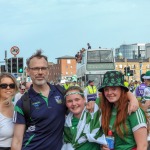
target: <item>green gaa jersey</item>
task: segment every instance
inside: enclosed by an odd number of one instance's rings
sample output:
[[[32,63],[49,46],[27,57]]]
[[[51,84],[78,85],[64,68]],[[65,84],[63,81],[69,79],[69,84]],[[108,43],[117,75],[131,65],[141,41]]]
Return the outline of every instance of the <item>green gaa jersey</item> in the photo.
[[[110,126],[110,128],[113,132],[113,134],[115,138],[115,148],[113,149],[118,150],[129,150],[136,147],[136,144],[133,133],[137,130],[142,127],[146,127],[147,129],[146,118],[146,117],[143,110],[140,108],[135,112],[134,112],[130,115],[128,115],[125,124],[126,122],[127,132],[125,130],[122,125],[123,137],[119,137],[117,133],[116,132],[115,128],[113,128],[114,123],[116,119],[117,111],[118,110],[114,107],[112,111],[110,122],[109,128]]]

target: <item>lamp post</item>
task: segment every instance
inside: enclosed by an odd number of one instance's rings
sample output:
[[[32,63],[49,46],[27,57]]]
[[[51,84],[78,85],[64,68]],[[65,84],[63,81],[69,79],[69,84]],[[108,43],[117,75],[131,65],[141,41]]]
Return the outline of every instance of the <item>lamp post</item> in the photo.
[[[140,78],[141,80],[142,71],[142,67],[143,61],[140,57],[139,61],[140,71]]]

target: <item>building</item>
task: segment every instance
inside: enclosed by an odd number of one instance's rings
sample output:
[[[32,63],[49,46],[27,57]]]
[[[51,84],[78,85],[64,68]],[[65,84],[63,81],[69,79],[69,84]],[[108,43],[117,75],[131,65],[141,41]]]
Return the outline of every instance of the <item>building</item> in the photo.
[[[71,77],[76,74],[76,61],[75,57],[66,55],[67,56],[64,56],[56,58],[57,60],[57,64],[55,64],[51,62],[49,64],[49,79],[47,79],[51,82],[59,82],[59,81],[63,83],[67,80],[71,80]]]
[[[146,51],[146,58],[149,58],[150,56],[150,43],[148,43],[145,45]]]
[[[125,78],[129,81],[133,80],[133,81],[135,80],[140,81],[140,75],[144,73],[146,73],[146,71],[150,70],[150,58],[144,59],[127,59],[120,57],[121,58],[116,58],[115,61],[116,61],[115,63],[116,67],[115,65],[117,71],[121,71],[124,75],[124,68],[126,67],[130,67],[130,70],[133,70],[133,76],[125,76]]]
[[[133,59],[144,58],[142,59],[146,58],[146,56],[145,43],[136,43],[134,44],[126,44],[120,45],[120,48],[116,48],[115,51],[115,57],[116,57],[121,53],[124,58],[129,59]]]

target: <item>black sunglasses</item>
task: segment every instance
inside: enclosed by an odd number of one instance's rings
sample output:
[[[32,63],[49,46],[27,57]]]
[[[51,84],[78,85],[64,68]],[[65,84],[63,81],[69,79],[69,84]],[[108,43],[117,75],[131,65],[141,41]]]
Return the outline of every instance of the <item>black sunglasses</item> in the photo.
[[[24,90],[26,89],[22,89],[20,90]]]
[[[14,89],[16,87],[14,83],[10,84],[0,84],[0,88],[5,89],[9,86],[9,88]]]

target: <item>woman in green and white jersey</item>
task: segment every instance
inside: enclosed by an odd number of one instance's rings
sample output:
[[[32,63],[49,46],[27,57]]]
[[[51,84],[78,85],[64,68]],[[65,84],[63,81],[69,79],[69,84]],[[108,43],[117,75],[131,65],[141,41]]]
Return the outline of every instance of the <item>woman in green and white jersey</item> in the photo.
[[[124,86],[123,81],[124,81],[124,77],[122,73],[117,71],[110,71],[105,73],[102,85],[99,91],[102,92],[101,108],[102,112],[102,127],[105,134],[107,135],[107,134],[110,129],[113,133],[113,134],[115,141],[114,149],[117,150],[131,150],[135,149],[140,150],[147,150],[147,133],[148,135],[147,128],[147,120],[144,111],[140,108],[136,110],[137,111],[131,113],[129,116],[127,112],[129,101],[127,97],[128,88]],[[104,150],[108,150],[108,148],[107,147],[103,147]]]

